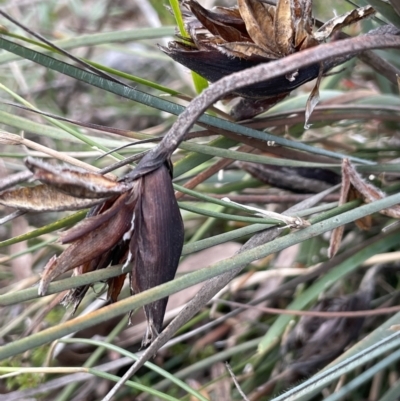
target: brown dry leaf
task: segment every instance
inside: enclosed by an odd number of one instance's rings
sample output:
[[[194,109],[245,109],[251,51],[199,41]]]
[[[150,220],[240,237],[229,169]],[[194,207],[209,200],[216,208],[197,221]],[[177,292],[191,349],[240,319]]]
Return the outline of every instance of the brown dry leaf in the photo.
[[[112,219],[116,215],[123,209],[126,203],[132,203],[134,206],[137,199],[136,193],[132,192],[128,198],[125,196],[121,196],[116,199],[109,199],[92,211],[92,215],[87,217],[82,221],[70,229],[60,234],[60,241],[64,244],[70,243],[79,239],[88,234],[92,231],[97,229],[98,227]]]
[[[353,166],[348,159],[343,159],[343,170],[349,177],[351,183],[354,188],[362,195],[365,202],[370,203],[381,199],[387,196],[385,193],[370,183],[366,182]],[[400,206],[396,205],[393,207],[381,210],[380,213],[400,220]]]
[[[349,25],[357,22],[374,15],[376,11],[370,6],[366,6],[355,9],[347,13],[337,17],[335,17],[328,21],[313,34],[314,38],[318,41],[321,42],[325,40],[331,36],[334,32],[339,30]]]
[[[226,43],[218,45],[218,49],[229,56],[243,58],[254,58],[254,56],[258,56],[266,58],[272,59],[276,58],[274,54],[269,52],[270,51],[264,49],[256,44],[248,42],[229,42],[231,43]]]
[[[79,210],[93,206],[104,201],[104,199],[81,199],[61,193],[56,189],[46,185],[37,185],[39,186],[14,189],[0,193],[0,204],[21,210],[28,211],[44,212],[49,211],[56,211]]]
[[[237,19],[237,23],[239,23],[243,30],[247,32],[245,28],[245,25],[241,17],[241,16],[240,12],[238,8],[233,8],[217,6],[213,8],[216,11],[220,14],[225,15],[223,16],[229,17],[230,24],[232,24],[232,18]]]
[[[276,52],[276,47],[274,25],[274,20],[275,8],[271,6],[264,7],[264,4],[256,0],[238,0],[238,5],[240,14],[245,24],[249,34],[254,43],[266,50],[269,54],[273,54],[275,58],[279,58],[279,53]]]
[[[344,225],[342,225],[333,230],[330,240],[330,245],[328,249],[328,257],[331,258],[336,254],[340,246],[342,240],[344,229]],[[350,186],[351,185],[349,176],[345,173],[344,169],[344,165],[342,162],[342,183],[339,201],[339,207],[347,202]]]
[[[373,216],[369,215],[355,221],[355,223],[359,229],[364,230],[369,230],[372,226],[372,217]],[[351,184],[350,187],[348,195],[348,199],[347,201],[349,202],[353,200],[362,199],[363,201],[363,197]]]
[[[193,13],[202,24],[207,29],[214,35],[217,35],[227,41],[238,42],[243,41],[247,39],[247,35],[243,37],[243,33],[247,31],[246,30],[243,22],[238,18],[233,19],[229,18],[223,14],[210,11],[201,6],[198,2],[193,0],[188,0],[190,1],[185,2],[190,8]],[[227,21],[231,24],[236,21],[237,23],[237,27],[227,25]]]
[[[100,256],[114,247],[119,242],[123,235],[129,231],[133,212],[135,206],[135,202],[129,202],[129,194],[127,193],[120,196],[117,204],[118,212],[91,231],[84,230],[81,237],[77,239],[56,259],[52,258],[45,268],[39,287],[39,295],[45,295],[49,284],[52,280],[61,274],[69,270],[84,264]],[[101,214],[98,218],[102,219]]]
[[[339,205],[342,205],[350,200],[362,198],[365,203],[369,203],[385,198],[386,194],[378,188],[370,183],[366,182],[353,166],[348,159],[343,159],[342,164],[342,187],[339,201]],[[328,256],[333,257],[339,248],[343,233],[344,226],[334,229],[330,241],[330,246],[328,250]],[[393,218],[400,219],[400,205],[395,205],[390,208],[382,209],[380,213]],[[371,219],[370,215],[356,221],[356,223],[360,229],[369,229],[371,226]]]
[[[312,15],[312,0],[294,0],[294,18],[295,34],[294,45],[296,50],[302,50],[317,45],[318,43],[312,35],[313,22]]]
[[[90,198],[92,199],[101,198],[125,192],[129,189],[129,186],[123,183],[119,183],[109,179],[100,174],[80,170],[70,167],[55,166],[40,160],[30,157],[24,160],[26,165],[34,174],[34,178],[57,189],[65,194],[80,198]]]
[[[278,50],[282,57],[290,54],[294,52],[294,46],[295,28],[293,19],[294,7],[293,0],[281,0],[277,2],[274,22],[275,40]]]
[[[83,298],[87,292],[91,285],[86,285],[84,286],[78,287],[68,291],[65,291],[62,295],[61,299],[58,302],[67,307],[67,306],[72,305],[72,314],[75,313]],[[76,276],[97,270],[98,263],[98,258],[74,268],[72,275],[72,277]],[[53,263],[55,268],[56,265],[55,260]]]
[[[320,98],[319,88],[321,81],[323,73],[323,67],[321,66],[318,77],[312,91],[311,92],[307,100],[305,114],[305,120],[304,129],[308,129],[312,126],[308,124],[309,120],[313,111],[319,102]]]
[[[118,298],[124,284],[125,279],[127,274],[122,274],[122,275],[112,278],[108,280],[108,284],[107,299],[110,299],[112,303],[113,302],[117,302]]]
[[[61,243],[70,243],[74,241],[81,240],[91,231],[95,230],[100,226],[106,223],[118,213],[122,213],[131,220],[132,216],[127,215],[126,203],[130,207],[134,205],[137,199],[136,194],[133,189],[128,199],[124,195],[118,198],[109,199],[102,204],[90,210],[88,217],[76,226],[66,232],[61,234]],[[128,243],[133,227],[131,225],[128,231],[122,235],[118,244],[114,246],[113,244],[117,239],[110,243],[110,248],[103,253],[97,255],[91,260],[80,265],[74,269],[73,275],[76,276],[89,272],[105,268],[109,265],[121,264],[126,261],[128,249]],[[62,303],[67,306],[72,304],[74,313],[85,295],[90,286],[87,285],[70,290],[62,299]],[[126,274],[107,280],[108,288],[107,299],[116,302],[125,280]],[[98,247],[95,243],[93,247]]]

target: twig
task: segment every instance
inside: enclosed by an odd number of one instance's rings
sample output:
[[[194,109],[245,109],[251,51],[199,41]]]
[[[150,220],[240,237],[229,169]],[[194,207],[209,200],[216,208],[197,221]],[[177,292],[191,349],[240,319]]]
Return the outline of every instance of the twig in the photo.
[[[213,299],[212,302],[215,303],[221,303],[227,305],[238,307],[246,309],[255,309],[271,314],[302,316],[316,317],[329,319],[334,318],[358,318],[368,316],[375,316],[388,314],[395,313],[400,311],[400,306],[396,306],[383,308],[379,308],[374,310],[346,311],[340,312],[330,312],[294,310],[286,309],[282,309],[258,306],[254,305],[249,305],[241,303],[231,301],[227,301],[222,299]]]
[[[207,109],[211,105],[224,96],[240,88],[275,78],[287,74],[300,68],[331,59],[348,55],[355,55],[359,52],[369,49],[400,47],[400,37],[393,35],[384,35],[375,33],[371,35],[367,34],[352,38],[320,45],[271,62],[262,64],[228,76],[223,78],[205,90],[189,104],[185,111],[180,114],[168,133],[158,145],[144,157],[133,172],[129,174],[128,178],[133,180],[156,169],[168,159],[183,140],[186,134],[196,121]]]
[[[225,364],[228,371],[238,391],[245,401],[249,401],[249,400],[241,388],[240,385],[237,380],[235,375],[230,366],[228,362],[225,363]]]

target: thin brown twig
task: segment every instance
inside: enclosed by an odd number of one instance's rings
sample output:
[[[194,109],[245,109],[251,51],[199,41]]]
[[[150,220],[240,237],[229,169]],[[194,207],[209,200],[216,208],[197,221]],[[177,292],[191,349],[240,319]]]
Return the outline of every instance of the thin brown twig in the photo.
[[[189,104],[185,111],[180,114],[168,133],[159,144],[143,158],[136,169],[129,175],[129,179],[136,179],[156,169],[169,158],[179,145],[195,122],[207,109],[211,105],[224,96],[243,87],[265,81],[287,74],[300,68],[321,62],[331,58],[357,53],[367,49],[388,48],[400,47],[400,37],[393,35],[378,34],[370,35],[369,34],[319,45],[271,62],[262,64],[228,76],[223,78],[205,90]]]
[[[228,371],[238,391],[243,398],[244,401],[249,401],[249,400],[241,388],[240,384],[239,384],[237,379],[228,362],[225,363],[225,364]]]
[[[218,303],[238,307],[246,309],[256,309],[264,312],[269,314],[286,315],[304,316],[324,318],[328,319],[335,318],[356,318],[368,316],[373,316],[384,315],[399,312],[400,310],[400,306],[396,306],[390,307],[380,308],[373,310],[348,311],[338,312],[333,312],[309,311],[286,309],[273,308],[269,307],[265,307],[254,305],[248,305],[241,303],[219,299],[215,299],[211,302]]]

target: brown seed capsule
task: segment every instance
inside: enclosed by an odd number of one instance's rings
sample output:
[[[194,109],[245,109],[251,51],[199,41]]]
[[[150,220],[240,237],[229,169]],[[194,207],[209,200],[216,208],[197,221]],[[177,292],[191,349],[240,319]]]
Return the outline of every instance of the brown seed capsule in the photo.
[[[173,279],[177,269],[184,239],[184,228],[178,205],[176,201],[172,185],[170,171],[165,163],[161,167],[141,178],[141,191],[136,205],[132,222],[133,232],[130,241],[130,251],[126,263],[132,263],[131,284],[132,291],[136,293],[149,289]],[[144,345],[152,341],[161,330],[168,298],[163,298],[144,307],[148,325],[147,333],[143,341]]]
[[[180,257],[184,238],[184,228],[178,205],[176,201],[171,179],[171,167],[164,163],[161,167],[131,182],[128,177],[120,182],[123,189],[129,184],[130,191],[106,200],[91,210],[85,220],[61,235],[61,242],[71,244],[59,257],[53,257],[46,266],[39,287],[39,294],[44,296],[51,281],[67,270],[74,269],[75,275],[105,268],[109,265],[122,264],[132,266],[131,281],[132,293],[138,293],[174,279]],[[142,344],[147,344],[161,331],[168,297],[144,306],[149,328]],[[108,281],[108,296],[111,301],[116,301],[122,288],[126,272]],[[88,285],[70,291],[63,300],[64,304],[73,304],[75,310],[87,291]],[[81,182],[88,180],[87,186],[94,175],[81,173]]]

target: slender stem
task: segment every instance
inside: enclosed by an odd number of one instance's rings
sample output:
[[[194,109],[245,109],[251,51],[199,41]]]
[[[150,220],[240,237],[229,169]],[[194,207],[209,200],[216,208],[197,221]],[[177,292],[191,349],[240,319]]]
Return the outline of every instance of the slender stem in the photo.
[[[186,134],[196,121],[207,109],[211,105],[224,96],[242,87],[273,79],[313,64],[320,63],[332,58],[357,53],[369,49],[400,47],[400,37],[393,35],[367,35],[352,38],[320,45],[288,56],[284,58],[250,68],[230,75],[221,79],[208,88],[188,105],[184,112],[180,114],[168,133],[158,145],[144,157],[130,176],[131,180],[139,177],[157,168],[169,158],[183,140]]]

